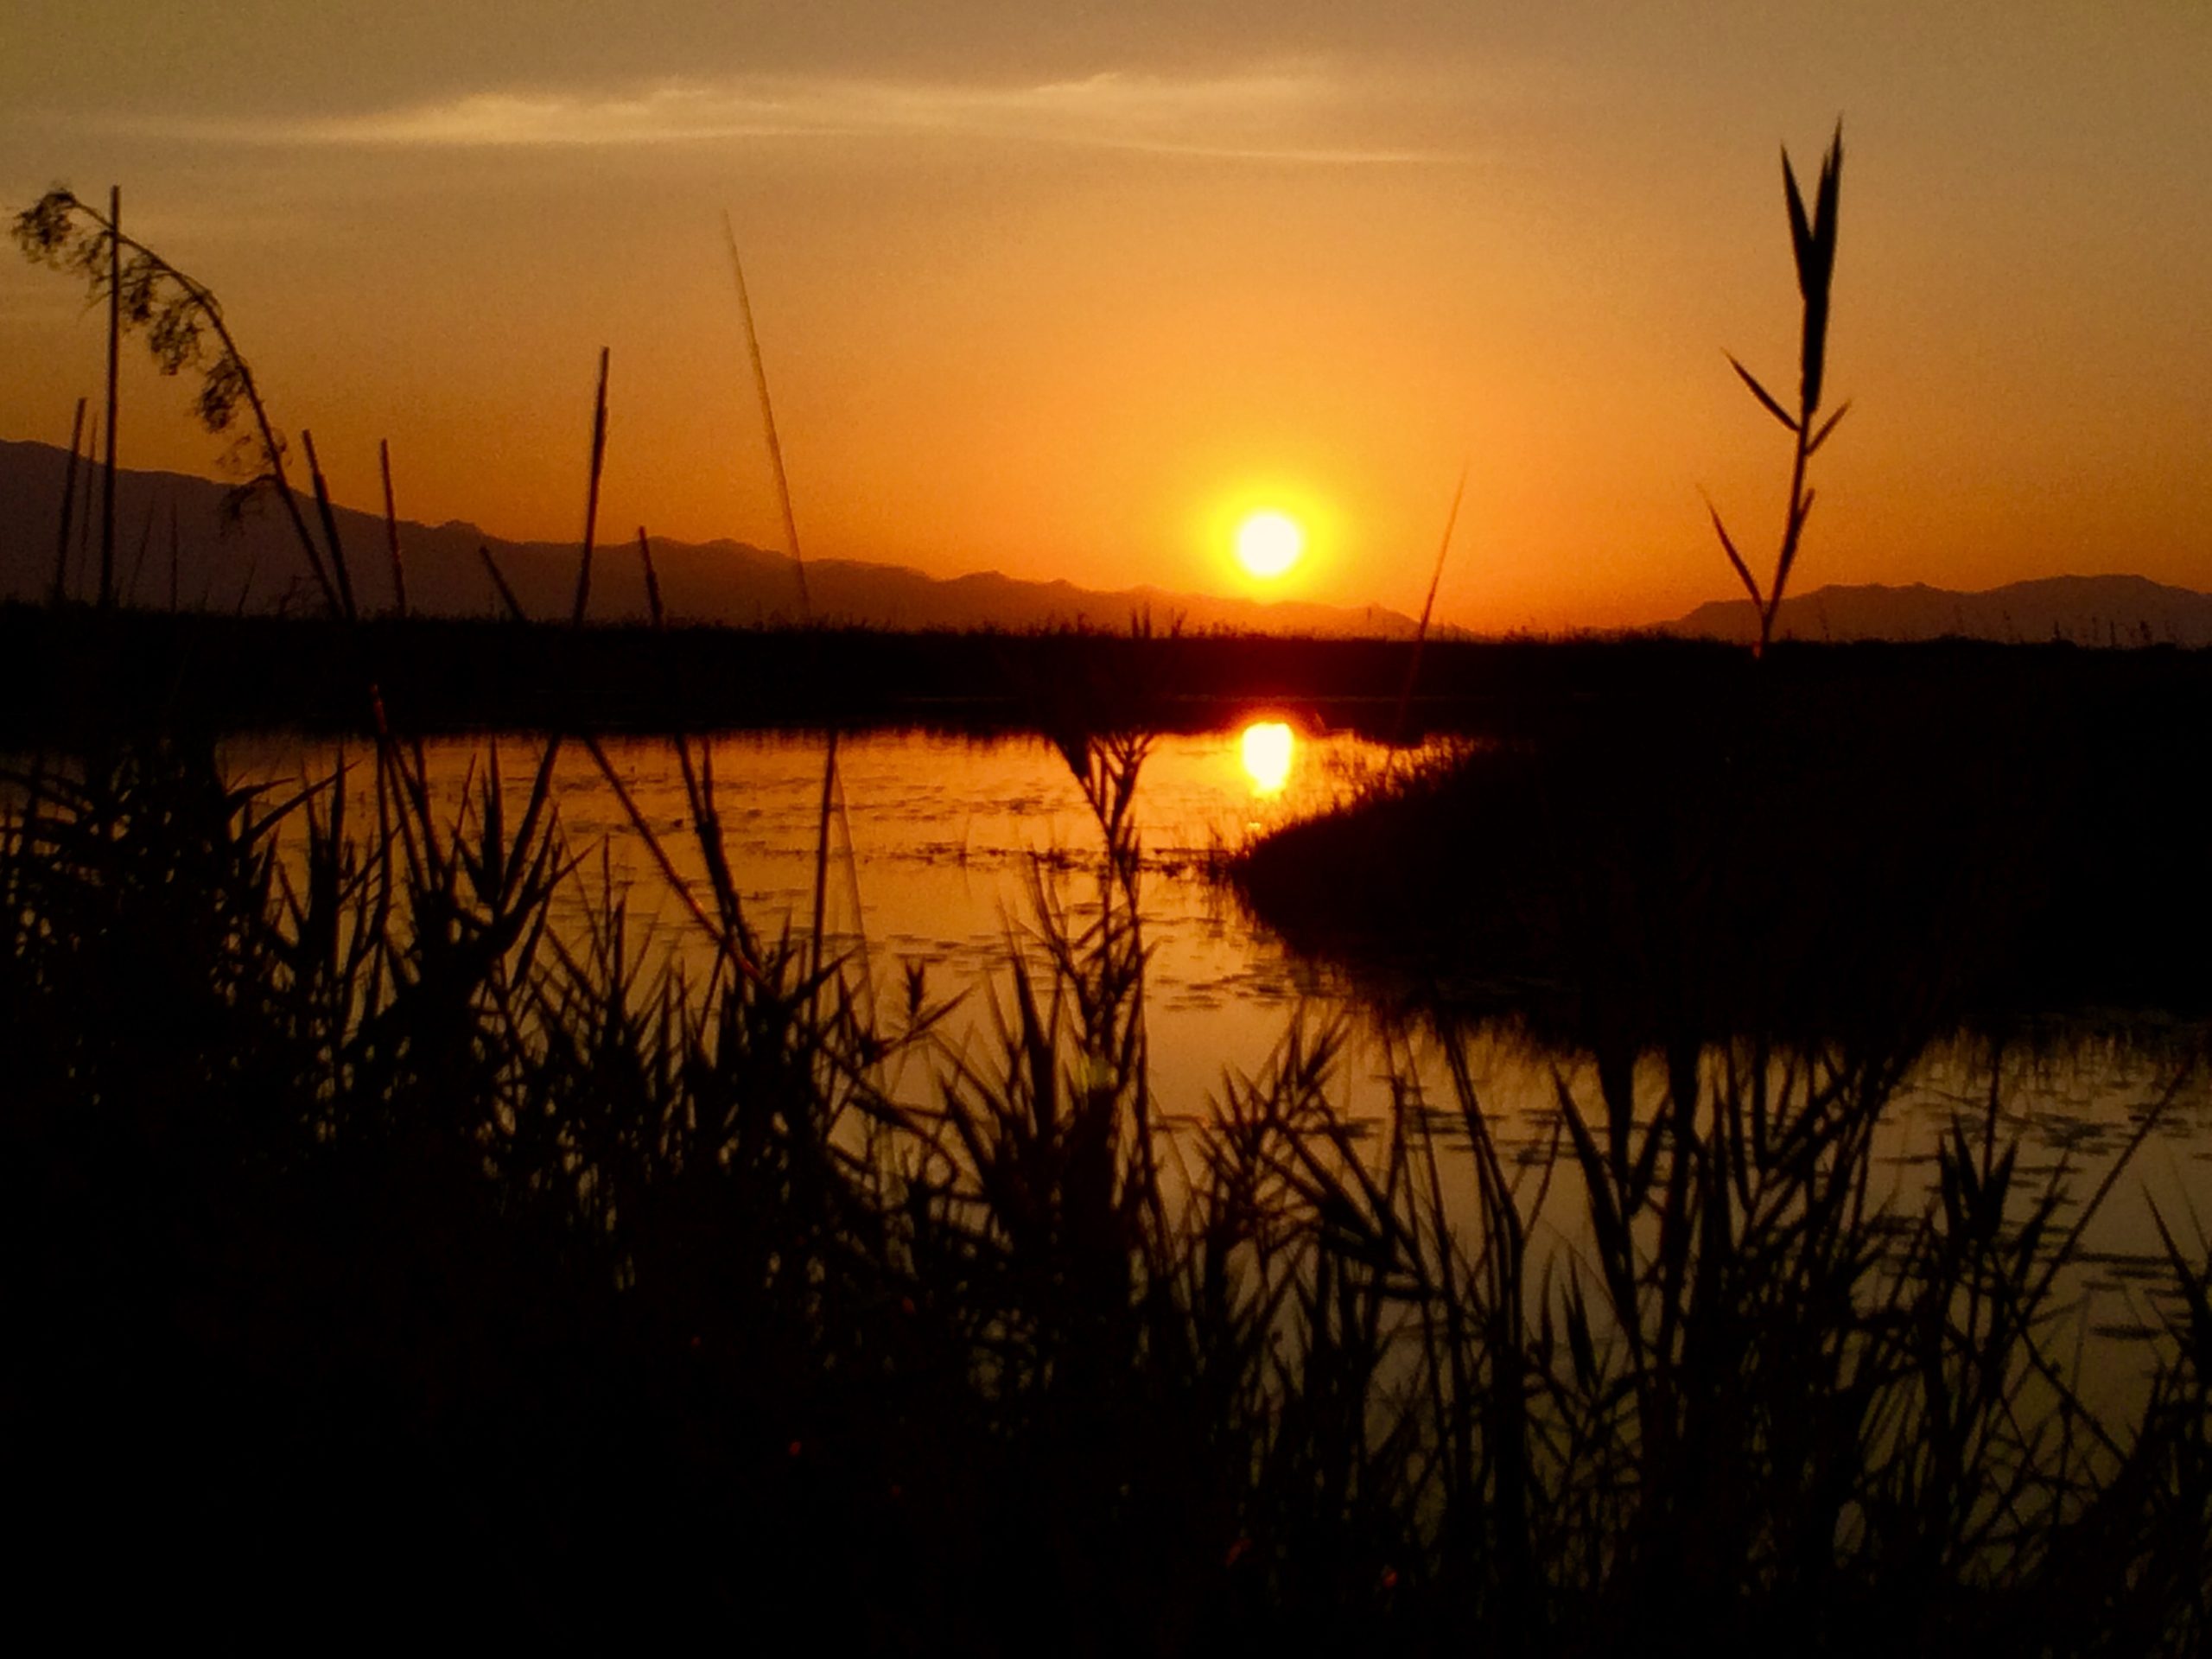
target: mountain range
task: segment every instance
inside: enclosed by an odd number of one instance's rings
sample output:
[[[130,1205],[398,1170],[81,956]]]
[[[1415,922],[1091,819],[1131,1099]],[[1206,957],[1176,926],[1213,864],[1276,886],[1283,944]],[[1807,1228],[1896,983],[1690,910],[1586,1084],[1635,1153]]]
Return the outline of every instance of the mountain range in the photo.
[[[1777,616],[1777,638],[1812,640],[1922,640],[1946,638],[2028,643],[2063,640],[2086,645],[2212,645],[2212,595],[2133,575],[2061,576],[2019,582],[1979,592],[1959,592],[1923,584],[1828,586],[1783,601]],[[1706,604],[1657,631],[1673,635],[1747,642],[1758,637],[1757,613],[1748,599]]]
[[[943,580],[906,567],[836,559],[805,560],[804,603],[798,567],[790,556],[729,539],[692,544],[654,537],[650,544],[664,602],[671,620],[742,626],[815,621],[907,629],[1038,629],[1074,626],[1121,631],[1146,618],[1157,631],[1240,631],[1323,636],[1410,637],[1415,622],[1397,611],[1208,596],[1141,587],[1107,591],[983,573]],[[118,469],[115,589],[127,604],[246,612],[315,608],[319,594],[287,515],[266,491],[247,499],[243,515],[225,512],[230,486],[177,474]],[[429,615],[486,616],[505,608],[479,550],[488,550],[527,616],[549,620],[570,613],[580,550],[575,543],[511,542],[460,520],[431,526],[402,521],[398,537],[410,611]],[[44,599],[54,586],[68,452],[45,443],[0,441],[0,597]],[[359,604],[371,614],[391,608],[394,586],[383,518],[337,507],[334,516]],[[589,614],[596,621],[643,620],[649,605],[634,537],[601,546],[594,564]],[[79,465],[66,578],[68,593],[80,598],[98,592],[98,469]]]
[[[1415,622],[1395,610],[1207,596],[1144,587],[1104,590],[982,573],[944,580],[906,567],[838,559],[806,560],[803,603],[798,566],[790,556],[729,539],[693,544],[654,538],[652,550],[665,607],[675,621],[742,626],[816,621],[906,629],[1126,628],[1144,618],[1157,630],[1255,632],[1328,637],[1409,638]],[[1967,593],[1921,584],[1823,587],[1783,602],[1777,637],[1836,641],[1966,639],[2031,643],[2063,639],[2083,645],[2212,645],[2212,595],[2129,575],[2054,576]],[[115,586],[125,604],[260,613],[315,608],[317,593],[288,518],[265,491],[248,500],[243,515],[226,512],[231,486],[187,474],[124,469],[118,475]],[[488,550],[527,615],[549,620],[570,613],[579,553],[575,543],[512,542],[454,520],[434,527],[402,521],[398,534],[410,609],[429,615],[486,616],[504,607],[479,549]],[[67,452],[50,444],[0,440],[0,598],[44,599],[54,588]],[[391,608],[394,591],[386,527],[381,517],[340,507],[334,513],[359,605],[372,614]],[[594,563],[589,615],[607,622],[644,620],[648,599],[633,541],[602,545]],[[89,598],[97,589],[98,469],[80,465],[64,581],[71,594]],[[1650,632],[1745,643],[1757,636],[1757,615],[1748,600],[1709,602]]]

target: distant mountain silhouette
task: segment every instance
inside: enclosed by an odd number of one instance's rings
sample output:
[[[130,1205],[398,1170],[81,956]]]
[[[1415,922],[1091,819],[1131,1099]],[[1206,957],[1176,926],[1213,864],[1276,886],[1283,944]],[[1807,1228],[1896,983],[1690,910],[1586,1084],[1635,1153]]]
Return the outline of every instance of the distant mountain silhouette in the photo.
[[[1155,630],[1231,630],[1334,636],[1410,636],[1415,623],[1395,611],[1211,597],[1142,587],[1108,592],[984,573],[944,581],[909,568],[836,559],[808,559],[804,574],[813,620],[906,629],[1036,628],[1077,625],[1120,631],[1147,613]],[[242,520],[226,522],[226,485],[184,474],[127,470],[118,472],[115,584],[124,602],[151,608],[181,608],[258,612],[316,609],[317,590],[283,509],[265,496],[250,502]],[[507,542],[459,520],[431,527],[402,521],[400,537],[410,609],[433,615],[484,616],[503,609],[477,550],[487,545],[527,613],[548,620],[569,613],[579,555],[575,543]],[[732,540],[688,544],[653,537],[652,550],[665,605],[675,620],[747,626],[801,620],[798,581],[791,558]],[[53,587],[67,452],[48,444],[0,440],[0,596],[42,599]],[[597,621],[645,618],[648,604],[634,539],[604,525],[592,580],[590,616]],[[341,508],[335,514],[359,604],[370,613],[391,608],[393,587],[382,518]],[[97,470],[81,466],[67,582],[73,595],[90,598],[98,588]]]
[[[2029,643],[2063,640],[2087,645],[2212,645],[2212,595],[2129,575],[2068,576],[2019,582],[1985,591],[1961,592],[1927,586],[1828,586],[1783,601],[1776,636],[1811,640],[1920,640],[1950,638]],[[1707,603],[1657,630],[1667,634],[1747,642],[1758,637],[1756,613],[1748,600]]]

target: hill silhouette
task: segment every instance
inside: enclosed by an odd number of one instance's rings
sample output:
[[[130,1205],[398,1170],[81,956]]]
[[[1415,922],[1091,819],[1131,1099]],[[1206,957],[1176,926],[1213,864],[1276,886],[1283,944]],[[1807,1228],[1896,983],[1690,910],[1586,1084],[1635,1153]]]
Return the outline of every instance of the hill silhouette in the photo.
[[[1948,638],[2033,644],[2060,640],[2087,645],[2212,645],[2212,595],[2132,575],[2061,576],[2015,582],[1984,591],[1960,592],[1922,584],[1828,586],[1783,601],[1775,637],[1818,641],[1924,640]],[[1657,630],[1668,635],[1748,643],[1758,636],[1757,613],[1748,600],[1707,603]]]
[[[1025,629],[1077,626],[1120,629],[1147,614],[1156,629],[1226,630],[1331,636],[1409,637],[1415,623],[1396,611],[1216,597],[1143,587],[1104,590],[982,573],[941,580],[912,568],[842,559],[808,559],[804,569],[810,610],[803,613],[793,560],[732,539],[693,544],[653,537],[652,546],[665,606],[676,621],[754,626],[800,621],[906,629]],[[313,611],[320,601],[292,531],[279,507],[266,497],[247,501],[243,516],[225,513],[230,486],[175,473],[123,469],[118,472],[116,586],[124,603],[151,607],[238,612]],[[488,547],[528,614],[545,620],[569,613],[579,551],[575,543],[504,540],[462,520],[429,526],[403,520],[400,535],[410,609],[428,616],[482,617],[502,612],[478,549]],[[41,442],[0,441],[0,598],[43,599],[53,582],[67,452]],[[335,514],[358,598],[370,613],[391,608],[393,589],[382,518],[340,507]],[[594,565],[589,615],[597,621],[634,621],[647,615],[647,598],[634,543],[603,526],[612,541]],[[89,598],[98,588],[97,498],[81,466],[67,578],[70,593]]]

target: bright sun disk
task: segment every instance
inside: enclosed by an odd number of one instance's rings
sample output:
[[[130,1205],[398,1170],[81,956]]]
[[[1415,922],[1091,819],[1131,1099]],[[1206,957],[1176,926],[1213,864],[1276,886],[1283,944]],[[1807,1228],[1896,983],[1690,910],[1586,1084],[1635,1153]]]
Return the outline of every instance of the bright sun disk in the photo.
[[[1255,578],[1268,579],[1281,575],[1297,563],[1304,550],[1306,534],[1298,523],[1282,512],[1268,510],[1252,513],[1242,521],[1236,533],[1236,556],[1242,567]]]

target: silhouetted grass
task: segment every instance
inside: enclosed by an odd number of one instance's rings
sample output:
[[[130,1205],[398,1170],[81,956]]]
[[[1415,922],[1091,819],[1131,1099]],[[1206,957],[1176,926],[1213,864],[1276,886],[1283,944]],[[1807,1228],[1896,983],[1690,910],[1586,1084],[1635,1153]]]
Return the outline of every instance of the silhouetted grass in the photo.
[[[1510,1156],[1465,1065],[1443,1102],[1401,1078],[1397,1109],[1365,1125],[1332,1103],[1336,1038],[1294,1027],[1262,1076],[1232,1079],[1195,1130],[1168,1131],[1145,1060],[1141,870],[1128,813],[1144,744],[1069,733],[1063,747],[1100,823],[1096,917],[1077,929],[1039,893],[1042,955],[1000,985],[995,1046],[936,1048],[944,1005],[920,979],[876,1020],[844,973],[704,902],[690,969],[644,952],[623,898],[563,844],[542,761],[517,806],[495,747],[466,804],[441,808],[410,747],[391,740],[289,799],[232,790],[202,749],[149,742],[78,754],[19,774],[0,849],[3,1157],[8,1491],[37,1536],[22,1567],[48,1594],[286,1632],[382,1625],[560,1639],[752,1632],[798,1618],[836,1647],[893,1651],[1171,1650],[1277,1644],[1551,1653],[1742,1644],[1803,1650],[2196,1651],[2204,1638],[2212,1315],[2196,1243],[2176,1244],[2161,1377],[2140,1421],[2104,1424],[2069,1390],[2053,1284],[2077,1210],[2018,1173],[1998,1114],[1956,1125],[1923,1204],[1888,1212],[1870,1186],[1872,1130],[1912,1047],[1909,1032],[1785,1051],[1738,1039],[1678,1050],[1660,1098],[1611,1069],[1594,1102],[1562,1089],[1550,1159]],[[926,1108],[893,1099],[880,1081],[899,1054],[925,1058],[940,1079]]]
[[[1731,566],[1746,589],[1758,613],[1758,632],[1752,654],[1762,657],[1769,646],[1815,494],[1806,481],[1808,462],[1848,411],[1848,401],[1820,421],[1834,267],[1837,247],[1842,146],[1840,121],[1819,174],[1814,208],[1809,217],[1785,149],[1782,162],[1793,253],[1802,301],[1800,395],[1794,415],[1731,353],[1728,359],[1738,376],[1764,409],[1793,435],[1794,454],[1783,527],[1774,569],[1764,591],[1729,534],[1717,509],[1707,500],[1713,524]]]

